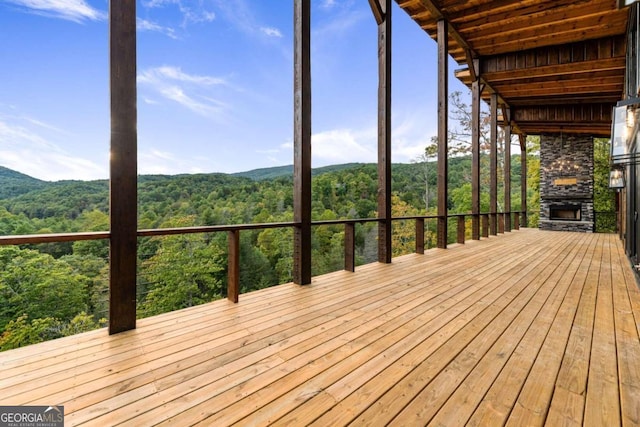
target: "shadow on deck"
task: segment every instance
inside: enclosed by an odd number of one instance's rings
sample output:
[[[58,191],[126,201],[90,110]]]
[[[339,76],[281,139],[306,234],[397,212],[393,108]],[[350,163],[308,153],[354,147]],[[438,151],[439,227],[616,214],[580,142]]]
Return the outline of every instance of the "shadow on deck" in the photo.
[[[372,264],[359,267],[356,273],[338,272],[314,278],[312,285],[304,287],[288,284],[244,295],[237,306],[225,300],[138,321],[138,329],[112,336],[101,330],[0,353],[0,405],[65,405],[66,425],[226,425],[237,424],[342,425],[352,423],[372,425],[509,425],[637,425],[640,421],[640,294],[619,240],[615,235],[552,232],[525,229],[424,254],[396,258],[392,264]]]

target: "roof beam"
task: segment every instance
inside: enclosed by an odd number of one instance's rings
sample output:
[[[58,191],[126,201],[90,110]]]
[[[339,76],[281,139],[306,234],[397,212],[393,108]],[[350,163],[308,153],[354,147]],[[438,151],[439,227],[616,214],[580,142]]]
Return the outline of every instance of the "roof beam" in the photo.
[[[369,0],[369,4],[371,8],[373,14],[376,21],[377,25],[381,25],[384,21],[385,18],[385,14],[379,1],[380,0]]]
[[[448,35],[455,40],[465,51],[466,60],[470,70],[473,69],[473,59],[478,56],[474,50],[469,45],[465,39],[451,22],[447,16],[434,4],[432,0],[419,0],[419,3],[431,13],[436,20],[440,20],[445,19],[448,23]]]

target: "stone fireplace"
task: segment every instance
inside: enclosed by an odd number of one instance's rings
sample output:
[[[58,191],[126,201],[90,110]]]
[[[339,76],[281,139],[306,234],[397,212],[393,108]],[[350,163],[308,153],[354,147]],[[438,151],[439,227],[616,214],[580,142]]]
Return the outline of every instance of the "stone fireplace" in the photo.
[[[594,189],[593,170],[593,138],[589,136],[575,135],[546,135],[540,137],[541,148],[540,181],[540,215],[539,228],[545,230],[588,232],[594,232],[594,212],[593,195]]]

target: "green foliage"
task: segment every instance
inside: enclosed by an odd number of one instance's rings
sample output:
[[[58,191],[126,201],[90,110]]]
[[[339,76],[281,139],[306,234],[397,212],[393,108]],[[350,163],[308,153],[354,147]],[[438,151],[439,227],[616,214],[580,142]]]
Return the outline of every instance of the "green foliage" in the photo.
[[[201,304],[219,298],[223,294],[224,273],[226,261],[226,255],[219,237],[224,235],[217,235],[213,240],[202,234],[159,237],[161,242],[156,253],[142,264],[147,291],[139,305],[139,315],[144,317]],[[194,218],[186,217],[167,225],[174,226],[191,226]]]
[[[0,200],[17,196],[41,189],[46,186],[45,182],[20,173],[4,167],[0,166]]]
[[[0,325],[5,325],[12,320],[24,314],[33,319],[51,317],[66,321],[71,320],[80,310],[86,310],[86,278],[74,272],[68,264],[49,255],[32,250],[25,250],[14,247],[0,247],[0,306]]]
[[[40,318],[29,321],[29,316],[25,314],[19,316],[14,320],[9,321],[0,337],[0,351],[4,351],[52,339],[58,338],[62,336],[60,332],[61,326],[59,321],[51,317]]]

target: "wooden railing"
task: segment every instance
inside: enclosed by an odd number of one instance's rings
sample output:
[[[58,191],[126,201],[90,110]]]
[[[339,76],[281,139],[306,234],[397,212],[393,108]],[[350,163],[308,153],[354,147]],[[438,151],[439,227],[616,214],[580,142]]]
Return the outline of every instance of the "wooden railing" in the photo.
[[[300,225],[294,222],[276,222],[268,223],[205,226],[137,230],[137,237],[148,237],[202,233],[211,233],[226,232],[228,236],[228,270],[227,293],[228,299],[238,303],[240,287],[240,245],[239,235],[241,231],[277,228],[292,228]],[[109,239],[111,234],[107,231],[101,232],[65,233],[14,236],[0,236],[0,246],[36,244]],[[335,225],[344,225],[344,270],[355,272],[356,261],[355,250],[355,225],[382,221],[376,218],[365,218],[363,219],[349,219],[316,221],[312,222],[312,226]],[[481,220],[482,237],[488,237],[490,233],[490,216],[495,215],[498,224],[497,229],[502,234],[505,230],[505,218],[509,217],[507,231],[520,229],[520,222],[523,212],[515,211],[508,213],[483,213],[478,215]],[[437,220],[439,216],[409,216],[405,217],[394,217],[391,221],[410,220],[415,221],[415,252],[422,255],[426,249],[424,240],[426,220]],[[449,214],[448,218],[457,220],[455,243],[464,244],[466,239],[466,219],[474,216],[472,214]]]

